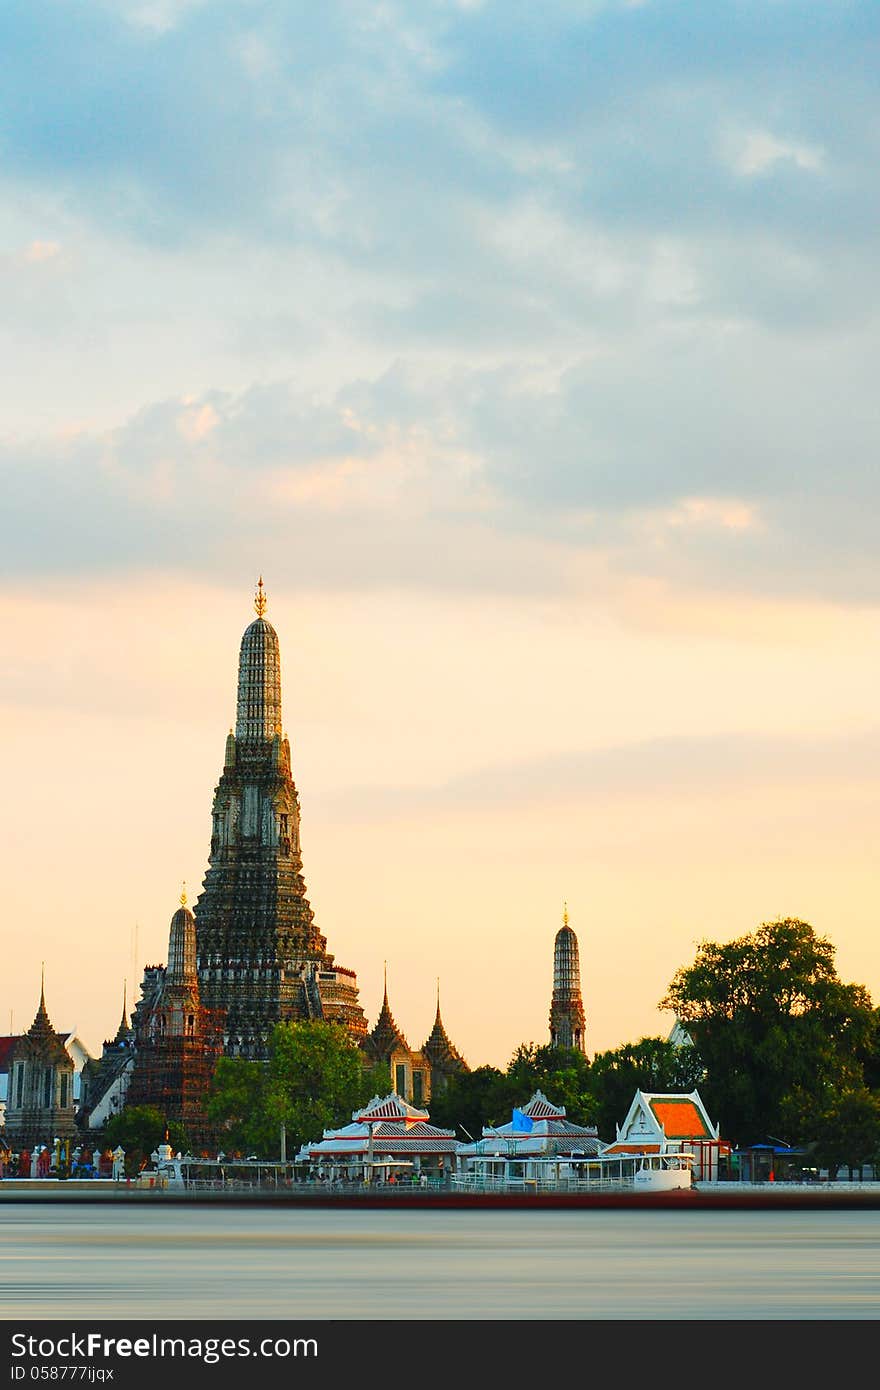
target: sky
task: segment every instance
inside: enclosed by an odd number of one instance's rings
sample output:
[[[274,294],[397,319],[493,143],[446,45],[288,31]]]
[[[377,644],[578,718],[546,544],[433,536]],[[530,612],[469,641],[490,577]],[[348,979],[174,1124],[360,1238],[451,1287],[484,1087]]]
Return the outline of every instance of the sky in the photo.
[[[370,1026],[380,1009],[385,968],[392,1012],[414,1048],[428,1038],[439,993],[447,1032],[471,1065],[505,1066],[519,1042],[547,1042],[554,938],[566,906],[579,943],[589,1054],[671,1030],[660,999],[703,940],[728,941],[781,916],[803,917],[835,945],[838,973],[880,998],[877,843],[880,826],[878,207],[880,15],[871,0],[544,0],[324,1],[321,6],[239,0],[8,0],[0,59],[0,613],[4,638],[0,1032],[30,1026],[44,966],[49,1017],[99,1051],[148,964],[162,962],[182,883],[193,901],[208,865],[211,802],[234,709],[238,648],[260,574],[281,645],[285,728],[292,746],[308,897],[337,962],[355,970]]]

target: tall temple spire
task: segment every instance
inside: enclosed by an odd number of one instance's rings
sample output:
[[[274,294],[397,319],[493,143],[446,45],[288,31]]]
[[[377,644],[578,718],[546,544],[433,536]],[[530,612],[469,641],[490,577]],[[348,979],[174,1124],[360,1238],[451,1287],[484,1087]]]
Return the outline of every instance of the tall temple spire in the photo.
[[[186,895],[184,891],[181,895],[181,904],[172,916],[169,937],[169,950],[166,982],[170,985],[194,985],[197,981],[196,929],[194,916],[186,904]]]
[[[195,908],[198,979],[204,1007],[225,1012],[225,1050],[234,1056],[265,1057],[268,1033],[277,1021],[324,1017],[344,1024],[359,1040],[367,1033],[353,972],[336,967],[307,898],[302,871],[299,800],[291,771],[289,741],[283,736],[280,653],[277,632],[265,616],[266,599],[261,575],[254,602],[257,616],[243,632],[239,654],[235,732],[226,738],[222,775],[215,789],[209,866]]]
[[[553,990],[550,1011],[550,1024],[551,1046],[570,1048],[585,1052],[585,1015],[581,994],[579,956],[577,937],[569,924],[567,901],[564,905],[563,924],[556,936],[554,946]]]
[[[255,605],[258,617],[249,626],[242,637],[239,660],[237,714],[235,736],[239,743],[252,744],[271,739],[282,731],[280,656],[277,632],[264,617],[266,602],[260,577]]]

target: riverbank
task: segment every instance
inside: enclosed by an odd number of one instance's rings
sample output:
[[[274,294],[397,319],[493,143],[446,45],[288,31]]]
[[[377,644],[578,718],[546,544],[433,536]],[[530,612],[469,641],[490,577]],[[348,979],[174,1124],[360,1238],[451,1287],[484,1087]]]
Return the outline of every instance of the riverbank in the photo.
[[[229,1206],[300,1206],[309,1208],[506,1210],[603,1209],[707,1210],[716,1209],[880,1210],[880,1183],[762,1184],[732,1183],[706,1185],[683,1191],[640,1193],[625,1189],[586,1191],[488,1191],[346,1188],[321,1188],[299,1184],[286,1187],[192,1189],[139,1187],[133,1182],[101,1180],[4,1179],[0,1184],[0,1202],[81,1204],[105,1202]]]

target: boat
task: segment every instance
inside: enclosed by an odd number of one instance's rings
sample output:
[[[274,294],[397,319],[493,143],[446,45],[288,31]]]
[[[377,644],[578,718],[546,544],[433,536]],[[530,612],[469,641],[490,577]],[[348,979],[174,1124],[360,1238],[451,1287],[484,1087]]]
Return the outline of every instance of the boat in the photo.
[[[645,1154],[633,1176],[633,1187],[636,1192],[659,1192],[691,1189],[694,1185],[693,1170],[693,1155],[684,1153],[667,1153],[665,1154]]]

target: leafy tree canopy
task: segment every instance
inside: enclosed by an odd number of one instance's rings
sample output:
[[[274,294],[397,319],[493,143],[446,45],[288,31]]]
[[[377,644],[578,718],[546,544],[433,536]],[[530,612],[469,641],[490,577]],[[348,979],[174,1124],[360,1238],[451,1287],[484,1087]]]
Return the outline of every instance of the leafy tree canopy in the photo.
[[[523,1106],[539,1088],[554,1105],[565,1107],[566,1118],[576,1124],[586,1125],[594,1123],[595,1103],[591,1089],[591,1068],[586,1056],[578,1050],[531,1043],[519,1045],[507,1066],[507,1074],[514,1105]]]
[[[636,1091],[655,1092],[689,1092],[700,1087],[704,1078],[703,1064],[699,1054],[694,1046],[678,1046],[659,1037],[644,1037],[638,1041],[595,1055],[590,1068],[590,1084],[594,1099],[594,1111],[600,1139],[609,1143],[615,1138],[616,1128],[625,1118]]]
[[[352,1112],[366,1104],[374,1094],[388,1094],[392,1084],[387,1068],[364,1068],[363,1054],[346,1030],[338,1024],[318,1020],[276,1024],[268,1039],[268,1059],[265,1063],[226,1057],[218,1061],[207,1106],[209,1118],[226,1132],[226,1152],[256,1152],[261,1158],[279,1156],[281,1125],[285,1126],[288,1158],[305,1142],[320,1140],[323,1130],[350,1123]]]
[[[166,1128],[170,1145],[177,1152],[186,1152],[188,1145],[187,1137],[181,1125],[173,1121],[166,1124],[166,1119],[160,1108],[150,1105],[127,1107],[108,1121],[104,1133],[105,1142],[112,1149],[120,1146],[126,1151],[126,1170],[130,1175],[137,1172],[145,1159],[165,1140]]]
[[[830,1086],[839,1091],[862,1085],[862,1068],[857,1056],[869,1046],[875,1022],[870,998],[864,986],[842,983],[834,966],[834,947],[803,920],[788,918],[762,924],[755,932],[725,944],[701,941],[694,964],[678,969],[659,1007],[673,1010],[692,1037],[707,1073],[702,1097],[721,1120],[723,1134],[739,1145],[763,1141],[778,1129],[787,1098],[795,1093],[814,1100],[814,1110],[821,1109]],[[806,1133],[791,1137],[803,1141]]]
[[[491,1065],[483,1065],[473,1070],[452,1075],[443,1090],[432,1094],[429,1106],[431,1122],[439,1126],[456,1129],[459,1138],[464,1141],[480,1139],[483,1125],[497,1125],[510,1119],[510,1082],[506,1074]]]

